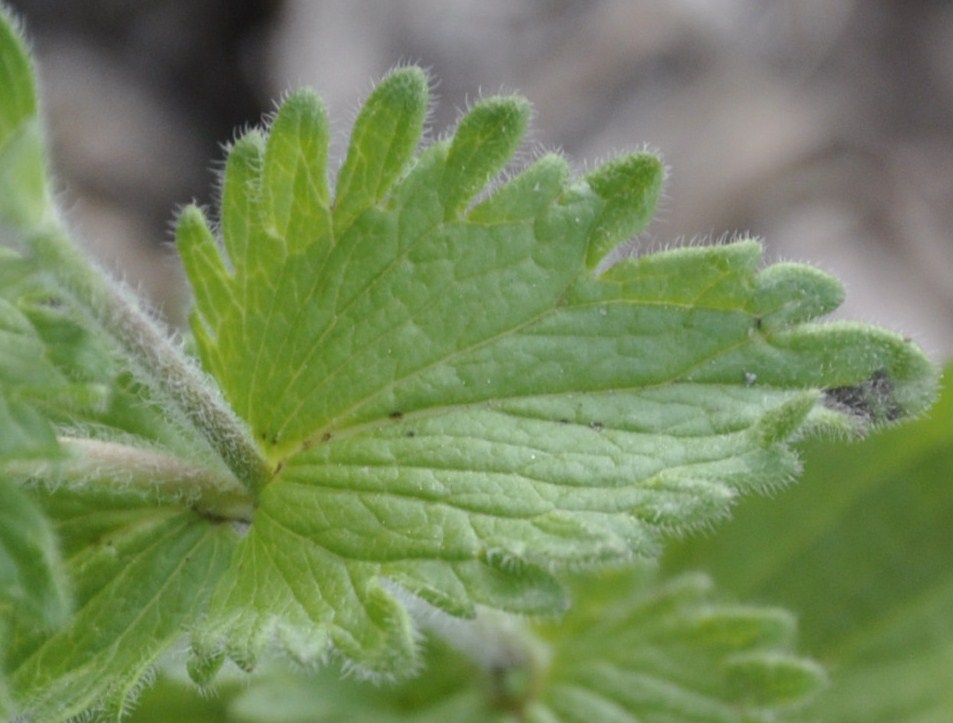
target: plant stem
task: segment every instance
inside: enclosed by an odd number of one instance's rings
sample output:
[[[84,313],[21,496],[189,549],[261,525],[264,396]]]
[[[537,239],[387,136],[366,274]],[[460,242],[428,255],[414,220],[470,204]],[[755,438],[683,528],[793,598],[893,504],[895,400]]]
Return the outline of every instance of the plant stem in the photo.
[[[65,459],[60,459],[12,462],[5,466],[6,471],[21,479],[55,485],[77,486],[104,485],[152,493],[162,501],[188,504],[199,513],[240,522],[249,522],[253,514],[252,502],[244,489],[233,477],[218,475],[205,468],[192,465],[177,457],[158,451],[133,447],[119,443],[72,437],[60,437],[58,441],[66,454]]]
[[[271,472],[244,424],[225,401],[215,383],[189,358],[166,330],[143,310],[134,296],[96,267],[78,250],[61,224],[57,224],[29,239],[29,246],[45,269],[51,271],[106,333],[113,338],[139,378],[159,399],[169,401],[208,442],[238,479],[250,492],[257,492],[271,478]]]

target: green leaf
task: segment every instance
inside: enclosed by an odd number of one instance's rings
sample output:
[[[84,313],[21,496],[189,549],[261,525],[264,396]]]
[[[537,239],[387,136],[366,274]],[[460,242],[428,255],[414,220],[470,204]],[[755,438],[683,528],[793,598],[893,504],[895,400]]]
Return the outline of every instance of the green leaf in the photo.
[[[46,629],[64,620],[69,606],[58,570],[59,557],[56,542],[49,525],[29,498],[6,479],[0,479],[0,619],[7,618],[13,610],[19,614],[21,623],[40,629]]]
[[[270,669],[243,690],[225,681],[220,721],[303,723],[348,720],[369,720],[387,722],[459,721],[620,722],[743,722],[791,720],[826,683],[826,675],[816,663],[797,656],[793,649],[795,626],[792,616],[782,610],[720,601],[706,577],[695,574],[662,581],[645,565],[604,574],[575,576],[571,583],[575,605],[562,620],[530,625],[516,619],[493,617],[472,623],[449,624],[446,637],[462,650],[434,637],[424,643],[424,672],[418,677],[395,684],[372,685],[342,678],[335,666],[313,675]],[[175,697],[157,694],[146,699],[135,723],[171,714],[170,703],[180,706],[178,716],[190,716],[181,688]]]
[[[783,719],[823,687],[827,678],[820,666],[793,653],[795,621],[783,610],[717,601],[709,579],[693,573],[662,582],[645,566],[631,570],[577,578],[574,588],[576,604],[563,621],[535,627],[552,651],[538,702],[529,705],[528,720],[574,722],[593,721],[751,721]]]
[[[7,13],[6,8],[0,7],[0,86],[3,90],[0,94],[0,223],[29,230],[38,227],[53,212],[46,171],[44,139],[38,118],[36,91],[33,70],[24,42]]]
[[[197,297],[192,323],[201,358],[253,432],[274,473],[259,495],[254,521],[212,600],[208,621],[195,637],[197,671],[224,653],[248,668],[273,639],[302,663],[316,659],[331,645],[365,672],[390,674],[414,665],[413,626],[396,586],[454,615],[473,616],[476,603],[530,615],[558,611],[566,604],[550,570],[658,555],[661,534],[706,525],[725,515],[738,493],[779,485],[799,470],[788,442],[817,429],[861,430],[923,410],[933,396],[935,372],[919,350],[896,334],[858,324],[815,322],[839,304],[843,293],[833,279],[804,265],[783,264],[761,269],[761,247],[756,241],[680,249],[623,261],[600,275],[595,271],[606,252],[645,225],[658,194],[664,168],[655,156],[640,151],[573,180],[563,159],[549,153],[500,185],[488,187],[519,145],[529,113],[525,100],[495,97],[480,102],[461,120],[455,134],[412,156],[426,107],[426,77],[410,67],[388,75],[362,109],[333,200],[326,175],[328,122],[321,103],[307,90],[289,96],[266,131],[252,131],[234,144],[225,169],[219,240],[199,209],[190,206],[179,218],[178,243]]]
[[[161,653],[178,640],[201,612],[216,581],[227,563],[237,535],[228,524],[212,522],[178,506],[160,506],[141,493],[74,491],[63,489],[42,495],[41,501],[61,541],[67,569],[73,583],[74,613],[67,626],[51,633],[18,629],[7,647],[7,670],[22,711],[36,720],[62,720],[96,710],[103,717],[117,721],[135,699],[145,677]]]
[[[856,445],[814,444],[805,449],[805,474],[800,483],[773,500],[747,500],[738,510],[735,519],[711,539],[684,542],[668,554],[669,567],[707,566],[721,583],[737,594],[790,606],[800,618],[804,647],[831,665],[832,684],[809,711],[806,720],[927,723],[947,720],[953,707],[949,678],[953,655],[953,498],[949,485],[953,459],[953,387],[947,382],[945,393],[927,417],[906,426],[881,432]],[[947,381],[953,369],[947,366]]]

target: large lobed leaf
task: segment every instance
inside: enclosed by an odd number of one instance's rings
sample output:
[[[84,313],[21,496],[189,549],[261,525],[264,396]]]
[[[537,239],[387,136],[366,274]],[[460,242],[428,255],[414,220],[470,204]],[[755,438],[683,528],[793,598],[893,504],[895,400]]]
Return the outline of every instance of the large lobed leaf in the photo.
[[[805,449],[805,473],[799,484],[772,500],[751,499],[740,506],[734,519],[711,539],[687,540],[667,553],[668,567],[690,569],[702,564],[713,572],[721,584],[736,594],[790,607],[799,616],[803,645],[831,668],[831,685],[809,710],[804,720],[828,720],[849,723],[938,723],[949,719],[953,704],[950,676],[953,660],[953,504],[950,483],[953,470],[953,367],[947,366],[945,391],[929,415],[904,427],[882,431],[853,446],[814,443]]]
[[[450,137],[415,153],[427,107],[427,79],[413,68],[395,71],[376,88],[360,115],[332,197],[326,165],[328,125],[321,103],[307,90],[289,96],[266,132],[252,131],[236,142],[227,158],[218,239],[199,208],[188,207],[179,218],[177,240],[197,298],[192,322],[201,358],[255,435],[274,475],[258,494],[254,521],[212,599],[208,621],[196,636],[197,668],[206,670],[224,652],[248,667],[274,638],[305,663],[323,654],[329,644],[365,670],[384,674],[406,669],[414,659],[413,627],[396,586],[454,615],[473,616],[475,603],[533,615],[561,610],[565,602],[549,570],[656,554],[662,533],[704,525],[725,514],[737,493],[783,483],[798,470],[788,442],[820,426],[858,431],[920,411],[931,398],[935,373],[916,347],[895,334],[852,323],[814,323],[841,302],[837,282],[810,267],[781,263],[761,270],[761,247],[756,241],[682,249],[625,260],[600,275],[603,255],[646,225],[662,184],[662,163],[651,154],[635,152],[573,180],[563,159],[550,153],[496,187],[491,184],[520,144],[529,111],[520,98],[489,98],[475,105]]]
[[[473,616],[479,605],[532,614],[562,610],[564,593],[550,573],[557,568],[656,554],[661,533],[707,523],[724,512],[737,493],[778,483],[797,469],[787,441],[817,426],[860,428],[921,410],[930,394],[932,370],[915,348],[894,335],[850,324],[819,326],[807,323],[838,305],[841,290],[830,278],[803,266],[780,265],[761,270],[757,242],[676,251],[623,262],[600,276],[596,272],[607,252],[647,223],[661,185],[661,163],[646,152],[623,157],[575,181],[560,157],[549,154],[496,189],[486,190],[520,143],[529,110],[518,98],[488,98],[463,119],[455,135],[414,156],[428,103],[425,78],[409,68],[386,78],[361,112],[333,200],[326,175],[327,123],[318,101],[306,91],[288,98],[267,132],[252,131],[234,146],[225,172],[220,244],[196,208],[182,214],[178,238],[198,297],[194,327],[200,353],[256,436],[275,474],[255,496],[255,514],[247,532],[224,521],[246,514],[223,465],[170,409],[160,408],[134,368],[118,364],[113,346],[83,324],[72,300],[15,253],[0,257],[0,333],[7,335],[0,361],[0,430],[4,509],[0,609],[13,612],[3,638],[9,697],[0,689],[0,709],[39,720],[122,715],[158,656],[201,619],[191,673],[206,680],[226,652],[248,668],[274,637],[299,661],[311,662],[332,646],[365,671],[405,673],[414,660],[414,629],[403,604],[408,592],[456,616]],[[31,67],[19,36],[0,21],[0,221],[22,236],[42,235],[52,214]],[[76,614],[59,629],[65,601],[49,521],[60,540]],[[63,465],[32,464],[59,455]],[[204,489],[200,506],[187,485]],[[69,437],[65,455],[53,435]]]

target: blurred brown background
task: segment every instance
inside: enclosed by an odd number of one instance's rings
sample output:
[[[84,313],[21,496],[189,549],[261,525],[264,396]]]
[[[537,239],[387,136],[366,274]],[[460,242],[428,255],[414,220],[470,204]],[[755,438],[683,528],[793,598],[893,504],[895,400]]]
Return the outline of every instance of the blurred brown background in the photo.
[[[168,244],[173,208],[194,198],[208,204],[214,195],[214,169],[235,129],[255,123],[284,90],[304,83],[317,87],[330,107],[339,157],[354,113],[375,79],[399,62],[419,62],[432,71],[440,103],[433,116],[434,129],[444,131],[473,98],[506,89],[528,96],[538,110],[530,147],[562,148],[581,169],[618,151],[646,145],[661,152],[672,169],[661,211],[642,241],[656,247],[743,231],[766,239],[769,259],[810,260],[845,280],[849,296],[842,315],[887,325],[917,338],[936,359],[953,357],[953,4],[934,0],[578,0],[162,0],[10,1],[23,17],[37,53],[64,196],[74,223],[102,258],[148,292],[172,319],[180,319],[186,296]]]

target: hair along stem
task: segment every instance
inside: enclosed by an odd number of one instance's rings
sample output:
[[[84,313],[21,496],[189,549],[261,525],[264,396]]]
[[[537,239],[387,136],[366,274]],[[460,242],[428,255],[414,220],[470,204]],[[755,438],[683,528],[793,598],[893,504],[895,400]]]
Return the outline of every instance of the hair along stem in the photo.
[[[57,222],[55,226],[33,236],[27,243],[43,267],[53,273],[103,332],[114,340],[124,358],[138,378],[160,400],[172,404],[221,457],[227,466],[248,490],[256,493],[271,478],[271,472],[247,429],[222,396],[216,383],[202,371],[160,323],[143,310],[136,298],[89,261],[76,247],[61,224]]]
[[[65,454],[62,458],[18,461],[8,463],[4,468],[7,473],[31,483],[68,487],[107,486],[149,494],[164,502],[186,504],[201,514],[220,519],[249,523],[253,514],[253,500],[246,490],[231,476],[224,476],[161,451],[140,448],[115,442],[64,436],[57,439]]]

